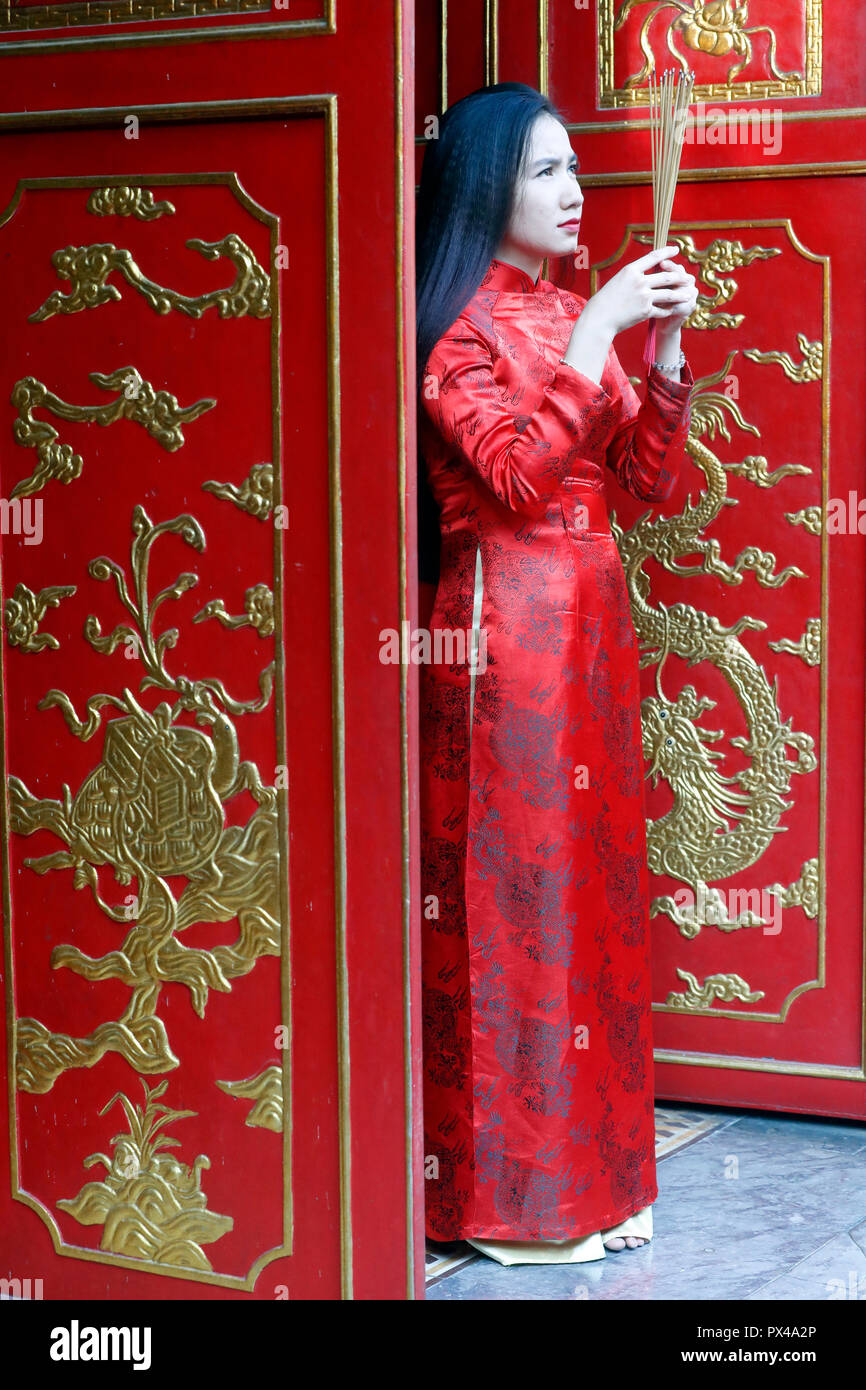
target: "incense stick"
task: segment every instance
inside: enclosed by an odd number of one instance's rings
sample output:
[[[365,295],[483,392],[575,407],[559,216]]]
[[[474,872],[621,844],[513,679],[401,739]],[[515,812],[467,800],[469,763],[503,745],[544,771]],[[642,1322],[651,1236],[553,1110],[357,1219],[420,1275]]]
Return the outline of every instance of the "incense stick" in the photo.
[[[650,125],[654,215],[653,249],[662,249],[667,243],[687,118],[694,82],[694,72],[666,69],[659,80],[654,72],[649,77]],[[654,360],[657,319],[649,320],[644,359],[648,369]]]

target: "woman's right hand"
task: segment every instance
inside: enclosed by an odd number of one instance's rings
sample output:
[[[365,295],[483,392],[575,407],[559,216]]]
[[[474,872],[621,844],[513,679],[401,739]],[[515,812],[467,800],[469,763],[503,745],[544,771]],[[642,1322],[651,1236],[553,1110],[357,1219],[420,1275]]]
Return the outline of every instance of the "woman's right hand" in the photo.
[[[667,246],[648,253],[625,266],[588,300],[581,317],[588,314],[604,334],[612,339],[617,334],[647,319],[668,317],[683,299],[689,284],[694,285],[694,278],[685,274],[681,265],[665,271],[653,268],[679,254],[677,246]]]

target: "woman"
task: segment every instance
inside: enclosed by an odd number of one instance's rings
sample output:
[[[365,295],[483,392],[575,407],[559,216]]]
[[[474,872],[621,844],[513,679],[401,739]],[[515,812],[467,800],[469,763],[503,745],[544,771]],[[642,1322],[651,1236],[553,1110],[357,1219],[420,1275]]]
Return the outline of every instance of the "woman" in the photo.
[[[421,769],[426,1185],[428,1236],[441,1241],[464,1239],[503,1263],[584,1261],[651,1238],[656,1186],[650,998],[649,914],[636,639],[619,555],[610,530],[604,493],[604,467],[636,498],[659,503],[671,494],[687,431],[690,375],[680,349],[680,328],[696,303],[695,279],[674,263],[675,246],[645,255],[620,271],[588,302],[539,278],[543,258],[576,253],[583,200],[565,122],[545,97],[524,84],[501,84],[475,92],[449,108],[425,154],[417,211],[419,440],[429,489],[422,513],[422,545],[431,497],[438,508],[442,563],[430,627],[437,661],[421,668]],[[611,347],[616,333],[649,318],[657,319],[656,354],[642,406]],[[447,648],[447,633],[469,635],[469,658]]]

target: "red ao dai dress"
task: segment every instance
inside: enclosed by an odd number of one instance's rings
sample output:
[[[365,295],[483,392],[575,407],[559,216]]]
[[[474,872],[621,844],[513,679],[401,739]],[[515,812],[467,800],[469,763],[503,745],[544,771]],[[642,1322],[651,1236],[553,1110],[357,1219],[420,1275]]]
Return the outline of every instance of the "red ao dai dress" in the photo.
[[[472,300],[436,345],[427,362],[420,429],[429,482],[441,512],[441,571],[429,631],[479,629],[482,659],[421,666],[421,784],[425,1131],[427,1234],[437,1240],[569,1242],[592,1236],[603,1256],[599,1234],[647,1210],[656,1198],[648,883],[637,645],[620,556],[610,530],[604,490],[605,467],[634,497],[657,504],[671,495],[687,432],[691,373],[678,383],[652,367],[642,404],[611,349],[599,385],[561,360],[585,300],[494,258]]]

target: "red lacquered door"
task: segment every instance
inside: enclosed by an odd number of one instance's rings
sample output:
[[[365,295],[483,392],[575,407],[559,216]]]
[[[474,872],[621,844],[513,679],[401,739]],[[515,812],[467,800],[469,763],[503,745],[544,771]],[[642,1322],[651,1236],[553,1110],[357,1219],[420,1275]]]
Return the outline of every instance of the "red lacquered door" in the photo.
[[[0,1274],[43,1279],[44,1298],[411,1298],[418,1292],[419,1156],[413,1123],[417,911],[414,787],[404,743],[415,694],[406,668],[381,662],[381,632],[413,617],[404,556],[414,544],[404,462],[412,439],[411,225],[401,173],[411,90],[411,6],[341,7],[328,0],[238,4],[146,7],[21,4],[0,18],[0,227],[5,329],[0,349],[3,649],[3,868],[9,1144],[0,1145]],[[368,72],[377,72],[377,118],[370,120]]]
[[[638,0],[520,5],[505,1],[448,12],[445,38],[420,57],[416,94],[418,127],[444,91],[449,103],[486,81],[524,80],[546,91],[565,116],[581,163],[587,269],[552,263],[549,277],[585,295],[652,241],[652,208],[647,98],[649,72],[686,64],[696,71],[695,122],[687,135],[672,233],[702,295],[683,340],[696,380],[691,434],[678,488],[664,507],[647,509],[609,482],[609,495],[641,649],[653,938],[656,1083],[658,1097],[859,1117],[866,1115],[866,1016],[864,1012],[864,755],[866,520],[862,233],[866,223],[866,70],[862,64],[866,11],[813,0],[755,0],[748,6]],[[642,328],[616,340],[626,370],[641,377]],[[424,3],[428,29],[436,6]]]

